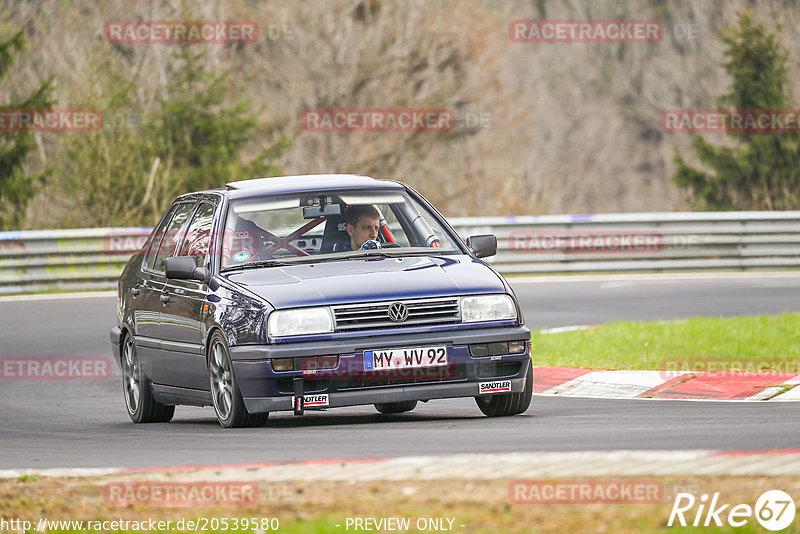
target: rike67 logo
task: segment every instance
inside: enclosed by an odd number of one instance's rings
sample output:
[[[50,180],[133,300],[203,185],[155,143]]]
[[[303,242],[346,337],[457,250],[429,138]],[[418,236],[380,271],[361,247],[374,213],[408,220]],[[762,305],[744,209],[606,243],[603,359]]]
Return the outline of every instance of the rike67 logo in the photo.
[[[671,511],[667,526],[679,525],[684,527],[690,524],[695,527],[700,526],[716,526],[721,527],[726,523],[733,527],[740,527],[745,525],[754,517],[763,528],[772,531],[780,531],[791,525],[795,517],[796,509],[794,501],[787,493],[780,490],[770,490],[765,492],[758,498],[754,507],[746,504],[733,505],[720,502],[720,492],[715,492],[709,502],[709,496],[703,493],[698,500],[692,493],[678,493]]]

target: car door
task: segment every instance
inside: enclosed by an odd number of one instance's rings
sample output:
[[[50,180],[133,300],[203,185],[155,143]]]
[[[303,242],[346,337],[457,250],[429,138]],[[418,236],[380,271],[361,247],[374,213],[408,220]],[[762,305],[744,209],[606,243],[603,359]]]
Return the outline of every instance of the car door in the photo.
[[[164,307],[163,293],[166,282],[164,267],[165,258],[171,255],[177,247],[178,240],[195,205],[194,201],[177,203],[172,207],[154,236],[143,261],[142,268],[136,284],[133,289],[139,292],[135,299],[134,318],[136,329],[137,348],[146,374],[156,384],[169,384],[168,374],[164,365],[162,346],[163,335],[161,321],[162,308]]]
[[[166,377],[161,351],[160,328],[160,311],[161,305],[158,299],[164,286],[154,279],[152,268],[153,263],[165,234],[167,226],[172,219],[178,206],[174,204],[166,214],[155,231],[147,249],[134,285],[130,289],[131,298],[129,300],[133,322],[134,338],[142,367],[145,374],[155,383],[165,383]]]
[[[163,292],[165,302],[161,312],[162,344],[164,361],[171,384],[186,388],[208,390],[209,386],[204,346],[207,332],[205,321],[208,288],[204,282],[167,279]],[[199,202],[189,225],[177,256],[192,256],[196,258],[198,266],[209,267],[210,257],[208,253],[215,210],[215,205],[211,200]]]

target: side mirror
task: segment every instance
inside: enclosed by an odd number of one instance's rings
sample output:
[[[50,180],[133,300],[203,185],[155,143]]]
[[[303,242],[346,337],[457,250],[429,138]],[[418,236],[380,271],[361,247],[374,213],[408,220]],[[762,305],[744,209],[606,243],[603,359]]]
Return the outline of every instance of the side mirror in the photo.
[[[480,258],[492,256],[497,253],[497,237],[491,234],[487,234],[483,235],[480,235],[468,237],[466,241],[467,246],[471,249],[476,257]]]
[[[205,281],[208,275],[207,270],[202,267],[198,267],[196,258],[193,256],[168,257],[165,262],[165,269],[167,278],[202,281]]]

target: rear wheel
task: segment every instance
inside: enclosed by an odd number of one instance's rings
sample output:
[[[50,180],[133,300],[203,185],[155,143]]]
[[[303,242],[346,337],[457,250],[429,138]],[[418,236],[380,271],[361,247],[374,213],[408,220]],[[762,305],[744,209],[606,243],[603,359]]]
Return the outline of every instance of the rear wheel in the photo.
[[[136,423],[169,422],[174,414],[175,406],[162,404],[154,399],[150,387],[142,371],[137,351],[132,335],[127,335],[124,342],[121,363],[123,378],[123,390],[127,411],[132,421]]]
[[[476,403],[483,414],[489,417],[509,416],[524,413],[529,407],[532,399],[533,379],[532,363],[530,363],[526,376],[526,381],[525,388],[521,393],[499,394],[475,397]]]
[[[233,374],[233,368],[228,348],[224,338],[218,331],[212,335],[209,345],[209,373],[210,385],[214,408],[219,422],[222,426],[227,428],[264,426],[268,418],[269,413],[262,413],[250,414],[246,409],[236,381]]]
[[[401,413],[413,410],[417,404],[417,400],[412,400],[410,401],[405,401],[385,403],[377,403],[374,405],[377,410],[378,411],[383,414],[394,414]]]

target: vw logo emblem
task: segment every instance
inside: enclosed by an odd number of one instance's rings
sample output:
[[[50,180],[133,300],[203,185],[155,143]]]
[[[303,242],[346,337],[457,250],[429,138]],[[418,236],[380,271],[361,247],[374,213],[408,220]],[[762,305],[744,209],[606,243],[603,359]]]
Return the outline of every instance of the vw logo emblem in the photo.
[[[395,302],[390,305],[388,309],[388,314],[390,319],[395,322],[402,322],[406,320],[409,314],[408,309],[404,303],[400,302]]]

